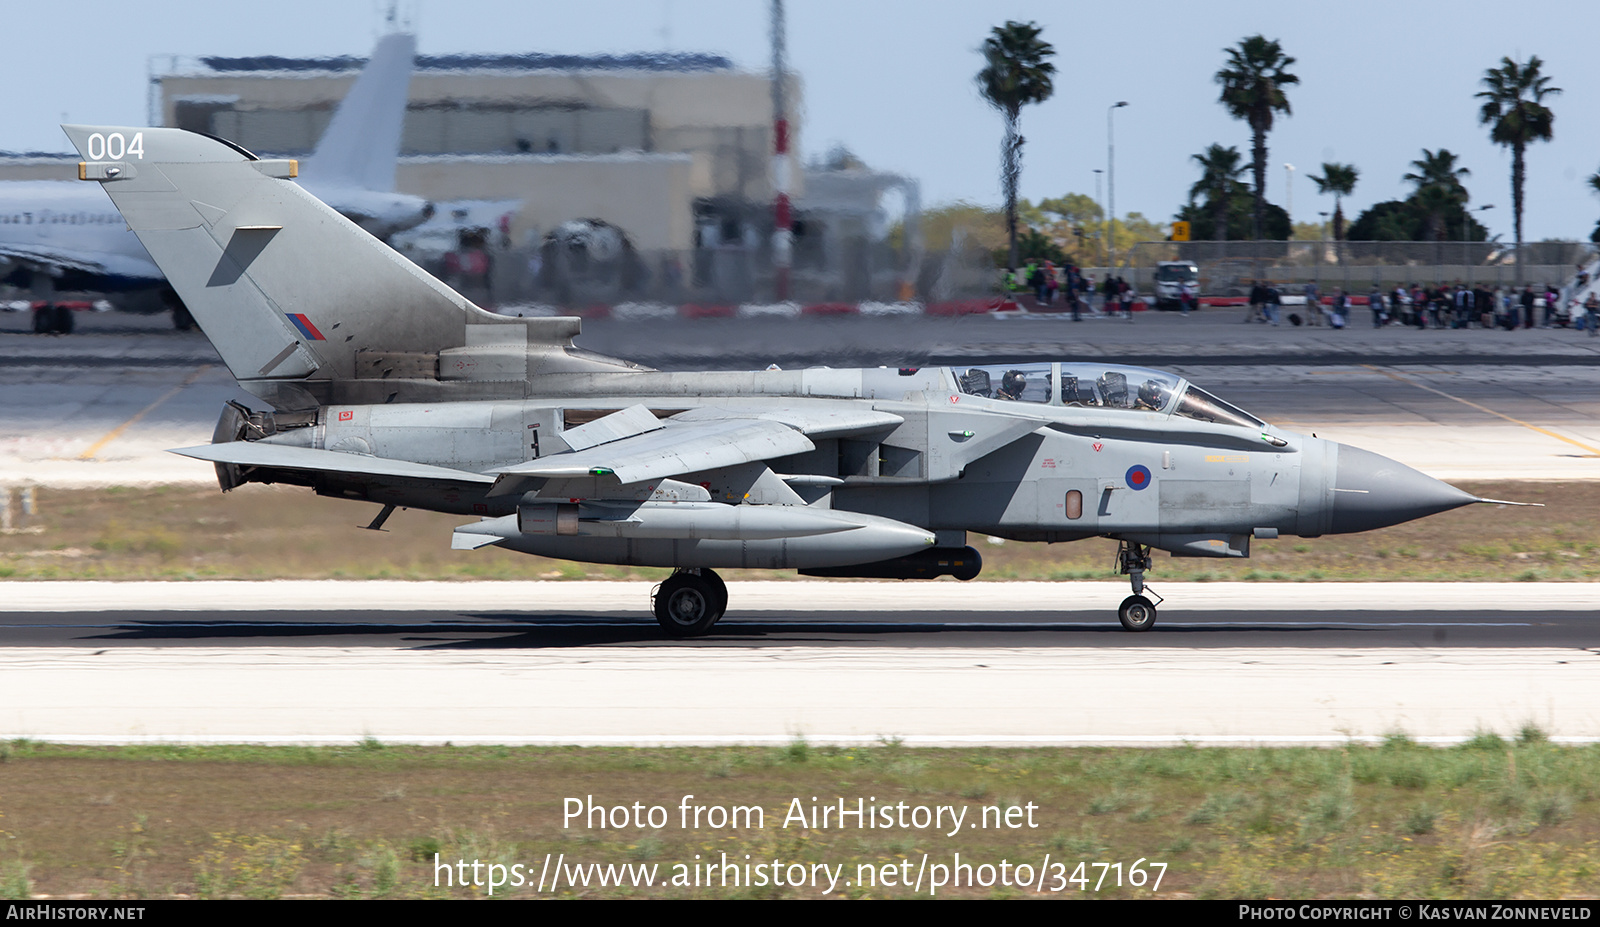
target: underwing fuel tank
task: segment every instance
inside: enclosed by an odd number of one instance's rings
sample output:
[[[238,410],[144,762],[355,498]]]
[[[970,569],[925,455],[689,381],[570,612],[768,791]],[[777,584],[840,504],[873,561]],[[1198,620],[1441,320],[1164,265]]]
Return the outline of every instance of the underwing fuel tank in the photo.
[[[866,514],[788,506],[727,505],[712,503],[643,503],[635,507],[562,503],[553,505],[534,502],[523,506],[518,514],[486,519],[456,528],[451,546],[464,550],[494,544],[511,550],[565,559],[644,566],[773,568],[780,569],[844,566],[890,560],[935,546],[934,532],[904,523]]]
[[[686,539],[763,540],[817,535],[860,530],[865,526],[838,513],[795,506],[731,505],[707,502],[646,502],[642,504],[599,502],[567,503],[528,502],[518,507],[518,528],[522,534],[601,537]]]

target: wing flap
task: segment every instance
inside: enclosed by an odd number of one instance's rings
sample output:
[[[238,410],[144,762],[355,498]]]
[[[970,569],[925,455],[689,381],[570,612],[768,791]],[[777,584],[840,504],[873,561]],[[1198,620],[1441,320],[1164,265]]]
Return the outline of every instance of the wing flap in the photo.
[[[663,428],[578,451],[552,455],[495,471],[509,477],[575,477],[611,473],[623,484],[627,484],[813,451],[815,444],[802,433],[780,422],[749,418],[687,423],[669,421]]]
[[[862,407],[856,404],[826,403],[814,405],[781,406],[776,408],[702,407],[683,412],[671,418],[672,422],[704,422],[724,420],[757,420],[777,422],[795,429],[811,438],[827,438],[850,437],[893,429],[904,423],[904,418],[894,413]]]
[[[665,426],[645,405],[638,404],[587,423],[564,430],[561,436],[571,450],[580,451],[660,429]]]

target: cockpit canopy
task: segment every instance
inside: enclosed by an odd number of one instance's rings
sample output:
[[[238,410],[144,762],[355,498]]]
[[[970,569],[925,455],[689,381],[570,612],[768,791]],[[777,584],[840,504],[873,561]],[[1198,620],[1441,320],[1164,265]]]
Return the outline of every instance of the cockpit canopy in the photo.
[[[1171,373],[1129,366],[1089,363],[1065,362],[977,366],[953,369],[954,378],[963,393],[986,398],[1051,405],[1176,415],[1201,421],[1252,428],[1263,428],[1265,423]]]

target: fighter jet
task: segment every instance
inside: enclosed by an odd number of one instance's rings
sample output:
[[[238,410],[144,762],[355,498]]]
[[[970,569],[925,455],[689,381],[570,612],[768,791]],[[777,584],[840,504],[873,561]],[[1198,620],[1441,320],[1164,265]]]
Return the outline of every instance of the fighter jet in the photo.
[[[1143,583],[1156,549],[1184,557],[1246,558],[1255,539],[1361,532],[1485,501],[1371,452],[1278,429],[1171,373],[1089,361],[951,367],[675,372],[654,370],[575,348],[579,318],[506,318],[478,308],[295,185],[293,162],[260,159],[236,145],[175,129],[64,126],[80,153],[104,153],[107,137],[143,135],[142,157],[85,161],[79,174],[100,183],[186,303],[242,387],[271,408],[225,407],[211,444],[175,452],[214,463],[224,492],[250,482],[302,485],[322,495],[370,501],[382,507],[369,527],[379,528],[399,505],[475,517],[452,534],[456,550],[495,546],[557,559],[674,568],[651,596],[656,619],[673,637],[706,634],[729,605],[718,568],[795,569],[812,576],[919,579],[978,576],[982,558],[965,542],[969,531],[1023,541],[1118,540],[1117,570],[1132,582],[1118,619],[1131,632],[1154,626],[1158,601]]]

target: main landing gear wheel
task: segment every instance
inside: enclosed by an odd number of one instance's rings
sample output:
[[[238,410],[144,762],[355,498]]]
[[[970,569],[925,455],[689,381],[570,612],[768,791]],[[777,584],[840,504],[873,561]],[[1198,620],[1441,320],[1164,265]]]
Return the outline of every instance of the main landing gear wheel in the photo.
[[[658,622],[667,633],[675,637],[692,637],[706,634],[722,615],[727,605],[727,592],[724,582],[711,570],[676,572],[660,585],[653,595],[653,608]]]
[[[1123,601],[1119,609],[1119,620],[1126,631],[1139,632],[1148,630],[1154,625],[1157,615],[1156,607],[1149,599],[1142,595],[1132,595]]]
[[[714,603],[715,607],[716,621],[724,615],[728,602],[728,591],[725,583],[720,576],[710,569],[701,569],[700,576],[711,586],[716,598]]]

